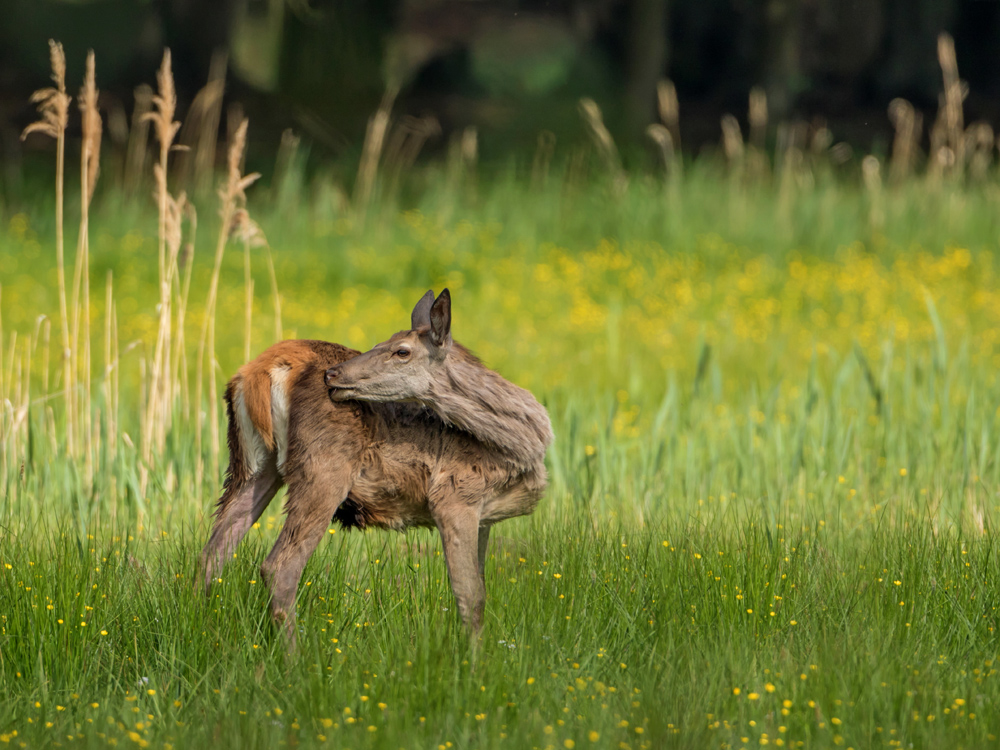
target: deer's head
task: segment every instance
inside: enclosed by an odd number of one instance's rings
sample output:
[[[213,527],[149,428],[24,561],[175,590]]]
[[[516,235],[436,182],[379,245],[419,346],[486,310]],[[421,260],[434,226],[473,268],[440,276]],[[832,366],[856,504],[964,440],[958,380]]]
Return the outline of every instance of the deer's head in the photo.
[[[396,401],[428,401],[431,397],[434,382],[444,375],[445,360],[453,345],[450,329],[451,321],[451,303],[449,290],[445,288],[436,299],[432,291],[428,291],[415,306],[411,315],[411,329],[400,332],[366,352],[326,371],[325,381],[333,401],[354,400],[385,402]]]

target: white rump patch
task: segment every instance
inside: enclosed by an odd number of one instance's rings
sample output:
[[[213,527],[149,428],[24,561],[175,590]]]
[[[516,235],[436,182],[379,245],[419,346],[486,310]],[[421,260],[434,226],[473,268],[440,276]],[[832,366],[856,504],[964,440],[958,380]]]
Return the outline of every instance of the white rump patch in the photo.
[[[270,370],[271,387],[272,432],[277,449],[277,466],[280,473],[286,461],[288,449],[289,407],[287,388],[287,381],[290,370],[289,366],[281,366]]]
[[[237,423],[244,451],[244,461],[251,475],[255,474],[261,469],[267,456],[267,450],[262,437],[254,425],[246,407],[242,383],[240,383],[235,395],[235,406]]]

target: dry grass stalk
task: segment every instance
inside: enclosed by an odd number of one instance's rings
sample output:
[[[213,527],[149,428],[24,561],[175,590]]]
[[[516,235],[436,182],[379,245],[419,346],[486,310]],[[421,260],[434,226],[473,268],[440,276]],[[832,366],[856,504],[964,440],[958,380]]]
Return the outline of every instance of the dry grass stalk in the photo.
[[[873,233],[880,232],[884,225],[884,210],[882,188],[881,166],[879,160],[874,155],[866,155],[862,161],[862,176],[869,202],[870,222]]]
[[[653,123],[647,127],[646,134],[657,147],[663,162],[664,171],[667,178],[680,178],[681,164],[671,131],[665,126],[658,123]]]
[[[124,172],[123,185],[126,196],[130,198],[134,196],[140,186],[146,167],[148,135],[150,118],[148,116],[152,108],[153,98],[153,91],[146,83],[135,88],[134,95],[135,100],[129,133]]]
[[[83,151],[82,163],[83,171],[81,175],[85,180],[84,198],[88,209],[93,196],[100,169],[100,153],[103,125],[98,109],[98,91],[96,87],[95,56],[92,50],[87,55],[84,84],[80,92],[79,103],[82,117]]]
[[[910,176],[912,172],[922,131],[922,117],[906,99],[896,98],[889,103],[888,114],[895,131],[892,149],[889,172],[891,181],[898,184]]]
[[[227,56],[223,53],[217,52],[212,58],[210,66],[208,83],[196,96],[191,109],[197,104],[202,113],[194,157],[195,185],[199,193],[207,191],[210,186],[214,170],[218,138],[218,132],[221,119],[227,64]],[[204,95],[204,102],[198,99]]]
[[[374,191],[379,164],[390,122],[390,113],[398,92],[397,88],[390,88],[384,94],[379,108],[369,121],[360,161],[354,199],[355,209],[360,219],[365,216]]]
[[[947,158],[943,161],[951,164],[956,171],[960,172],[964,167],[965,160],[964,147],[964,128],[963,103],[968,93],[968,85],[959,78],[954,42],[953,38],[948,33],[942,33],[938,38],[938,57],[942,70],[944,86],[943,105],[939,114],[942,123],[947,146],[952,152],[954,158]]]
[[[786,236],[790,236],[792,224],[792,213],[794,204],[802,188],[806,186],[811,176],[805,168],[804,148],[808,138],[808,126],[805,122],[781,123],[777,129],[776,146],[776,159],[775,170],[779,179],[777,209],[777,227]]]
[[[67,432],[67,450],[70,455],[75,455],[75,426],[73,422],[74,412],[72,408],[73,374],[71,359],[64,256],[64,186],[65,132],[68,121],[68,111],[71,98],[66,93],[65,81],[66,75],[65,55],[61,43],[49,40],[52,77],[56,87],[37,90],[31,97],[32,102],[36,103],[42,116],[41,120],[28,126],[22,134],[22,139],[33,132],[43,133],[55,139],[57,144],[56,161],[56,227],[57,280],[59,292],[63,385],[66,396]]]
[[[662,123],[669,130],[675,154],[680,152],[679,103],[675,86],[671,80],[665,79],[659,82],[657,86],[657,93],[658,113]]]
[[[113,461],[117,454],[118,428],[117,415],[114,406],[116,394],[112,389],[113,382],[111,377],[114,359],[114,349],[113,338],[115,331],[114,323],[113,274],[109,268],[106,277],[105,312],[103,388],[105,405],[105,430],[109,461]]]
[[[826,126],[825,121],[821,120],[813,126],[809,141],[809,150],[814,157],[821,157],[826,155],[833,142],[833,132]]]
[[[290,212],[298,208],[299,199],[302,185],[302,176],[298,161],[298,154],[302,139],[290,128],[283,131],[275,161],[273,184],[278,210],[282,213]]]
[[[669,178],[673,173],[673,168],[674,152],[673,139],[668,128],[658,123],[655,123],[648,126],[646,130],[647,135],[657,147],[663,162],[665,173]]]
[[[271,250],[269,244],[265,243],[264,247],[266,252],[265,256],[267,261],[273,301],[274,305],[275,341],[284,340],[282,317],[281,302]]]
[[[453,193],[470,192],[474,191],[473,179],[475,166],[478,159],[478,130],[473,126],[469,126],[450,140],[447,165],[448,182]]]
[[[206,84],[195,94],[176,140],[178,144],[173,149],[183,152],[177,160],[173,171],[175,184],[191,188],[196,193],[206,192],[210,188],[217,144],[219,123],[221,118],[224,90],[224,72],[212,70]],[[219,58],[215,57],[212,64],[217,65]]]
[[[766,137],[768,121],[768,108],[766,92],[762,87],[753,87],[749,94],[748,116],[749,126],[748,146],[749,146],[748,168],[752,178],[761,180],[766,179],[769,173],[769,166],[766,148]]]
[[[930,148],[928,156],[927,181],[933,185],[939,183],[944,171],[954,161],[954,155],[948,144],[947,128],[944,114],[945,110],[945,100],[942,93],[939,97],[939,105],[938,112],[929,134]]]
[[[475,126],[469,126],[464,129],[462,135],[460,143],[460,150],[462,161],[467,169],[471,169],[476,165],[478,158],[478,132]]]
[[[387,195],[394,196],[398,193],[402,175],[412,168],[424,145],[430,138],[440,136],[442,131],[438,120],[432,116],[418,117],[407,116],[402,119],[394,130],[385,151],[383,160],[384,170],[388,176],[388,184]]]
[[[213,481],[217,481],[219,473],[218,388],[215,367],[215,314],[221,265],[236,210],[245,206],[246,199],[245,190],[260,177],[260,173],[253,173],[245,176],[241,174],[241,164],[245,153],[248,119],[243,119],[237,127],[229,144],[227,163],[227,180],[225,186],[219,190],[221,226],[216,248],[213,272],[210,283],[196,367],[196,389],[195,410],[198,416],[195,437],[198,460],[196,472],[196,487],[200,487],[203,477],[202,450],[203,413],[201,409],[206,363],[208,367],[210,452]]]
[[[166,188],[166,180],[168,156],[181,123],[174,120],[177,102],[172,73],[170,49],[166,49],[157,76],[159,93],[151,99],[157,111],[146,113],[143,117],[144,121],[152,122],[160,147],[159,165],[162,175],[157,174],[157,192],[159,203],[159,276],[161,283],[161,303],[163,300],[163,283],[166,277],[166,235],[165,228],[168,194]]]
[[[978,182],[983,182],[987,177],[993,156],[994,132],[992,128],[988,123],[980,121],[972,124],[967,128],[965,136],[965,152],[968,156],[969,162],[969,177]]]
[[[82,434],[84,445],[88,445],[87,436],[92,435],[91,394],[90,316],[89,239],[89,208],[99,172],[102,121],[97,107],[98,91],[96,87],[95,58],[92,49],[87,56],[84,81],[78,101],[82,117],[81,180],[81,215],[77,257],[74,271],[72,353],[76,360],[74,369],[78,371],[81,383],[77,428]],[[89,484],[92,477],[93,459],[92,450],[88,449],[83,453],[85,483]]]
[[[195,250],[194,241],[197,235],[197,213],[193,204],[185,201],[183,208],[183,217],[188,223],[188,241],[182,245],[177,261],[177,273],[183,271],[184,275],[178,294],[173,356],[172,361],[174,370],[170,378],[179,392],[182,411],[186,419],[190,421],[190,401],[187,375],[188,371],[186,356],[185,325],[186,313],[193,270],[193,261]]]
[[[42,385],[42,391],[45,395],[49,393],[50,378],[50,344],[51,322],[47,316],[43,316],[38,319],[41,325],[41,337],[36,336],[36,341],[40,339],[42,348],[42,362],[40,370]]]
[[[144,495],[154,451],[161,453],[171,417],[173,384],[169,376],[171,372],[172,314],[172,284],[176,258],[181,239],[181,215],[185,201],[183,193],[177,201],[169,193],[167,183],[167,161],[181,123],[174,120],[177,102],[172,72],[170,49],[166,49],[157,76],[158,94],[152,98],[155,111],[144,114],[144,119],[152,123],[159,145],[159,160],[154,169],[159,218],[158,239],[159,318],[157,335],[150,371],[151,381],[142,422],[140,441],[142,461],[140,467],[140,494]]]
[[[749,100],[748,115],[750,131],[749,141],[754,147],[763,151],[765,147],[768,118],[768,109],[766,91],[761,87],[753,87],[749,94]]]
[[[536,149],[532,164],[532,184],[535,189],[541,189],[547,183],[556,144],[556,136],[552,131],[544,130],[538,134]]]
[[[245,208],[238,208],[233,214],[229,230],[229,239],[239,239],[244,246],[245,302],[244,361],[249,361],[251,357],[252,333],[252,311],[254,295],[254,281],[251,275],[251,248],[267,246],[266,238],[258,225],[251,218]],[[276,289],[276,281],[272,284]]]
[[[743,167],[745,152],[745,148],[741,130],[739,123],[735,116],[726,113],[721,119],[723,150],[730,167],[731,172],[741,172]]]
[[[623,194],[627,188],[628,180],[622,167],[620,157],[612,137],[604,123],[600,108],[594,100],[587,98],[582,98],[579,103],[579,109],[590,134],[607,169],[612,176],[614,191],[619,194]]]

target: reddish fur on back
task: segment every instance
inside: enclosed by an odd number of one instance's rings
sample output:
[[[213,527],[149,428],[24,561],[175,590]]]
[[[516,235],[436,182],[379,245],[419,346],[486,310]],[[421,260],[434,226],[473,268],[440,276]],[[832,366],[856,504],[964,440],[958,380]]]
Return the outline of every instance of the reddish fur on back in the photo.
[[[276,368],[288,368],[296,370],[316,358],[316,354],[306,341],[290,340],[273,345],[256,358],[242,367],[232,382],[241,381],[243,402],[249,416],[269,451],[275,450],[275,441],[273,431],[271,402],[272,396],[271,389],[272,385],[271,372]]]

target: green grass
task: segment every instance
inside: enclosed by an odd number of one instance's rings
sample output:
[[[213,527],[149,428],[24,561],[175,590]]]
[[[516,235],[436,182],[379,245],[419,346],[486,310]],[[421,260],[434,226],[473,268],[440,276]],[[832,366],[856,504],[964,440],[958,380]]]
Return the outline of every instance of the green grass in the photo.
[[[58,311],[46,202],[0,216],[2,458],[0,510],[0,742],[29,747],[151,746],[510,747],[983,747],[995,742],[1000,691],[995,524],[1000,473],[1000,305],[994,256],[1000,223],[990,188],[910,183],[884,193],[884,223],[872,227],[866,194],[819,168],[787,203],[772,186],[734,186],[704,163],[691,167],[675,190],[639,177],[616,199],[600,179],[530,188],[522,177],[499,175],[462,194],[431,177],[404,210],[389,201],[366,227],[319,201],[320,188],[285,206],[262,193],[257,218],[272,243],[287,335],[324,338],[366,348],[406,325],[411,304],[429,287],[453,291],[456,337],[548,405],[557,437],[549,455],[551,487],[535,515],[496,527],[487,568],[487,615],[482,640],[472,648],[458,625],[438,539],[428,532],[331,534],[307,567],[298,599],[300,651],[289,658],[270,624],[258,569],[281,524],[279,496],[207,599],[193,592],[192,578],[221,476],[196,483],[192,408],[181,402],[145,496],[139,496],[137,449],[143,364],[155,333],[156,217],[104,195],[93,215],[94,479],[66,456],[55,354],[34,336],[38,316]],[[222,383],[242,362],[244,289],[241,251],[231,249],[222,269],[216,378]],[[105,271],[113,271],[119,350],[141,340],[118,362],[121,421],[112,434],[102,365]],[[187,330],[189,387],[210,269],[211,226],[199,234]],[[274,339],[266,265],[255,255],[254,352]]]

